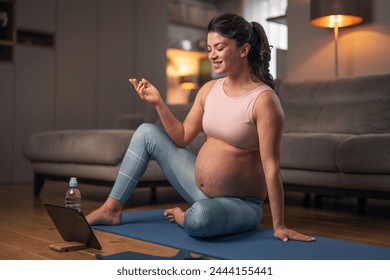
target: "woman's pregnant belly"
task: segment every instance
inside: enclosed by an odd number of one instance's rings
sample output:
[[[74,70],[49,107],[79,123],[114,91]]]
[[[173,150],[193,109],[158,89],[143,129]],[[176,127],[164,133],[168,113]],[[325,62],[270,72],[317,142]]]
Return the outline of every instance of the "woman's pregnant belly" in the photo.
[[[209,137],[200,150],[197,157],[195,168],[195,174],[198,185],[203,192],[210,197],[223,196],[248,197],[252,197],[264,199],[267,193],[263,170],[260,158],[259,150],[255,151],[238,148],[216,139]]]

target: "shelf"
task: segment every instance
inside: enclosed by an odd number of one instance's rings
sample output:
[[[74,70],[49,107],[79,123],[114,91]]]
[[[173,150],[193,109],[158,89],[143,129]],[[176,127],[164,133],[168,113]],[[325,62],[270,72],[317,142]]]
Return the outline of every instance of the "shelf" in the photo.
[[[207,26],[209,21],[217,14],[217,10],[212,4],[208,4],[203,2],[187,0],[186,1],[180,0],[171,0],[168,4],[168,14],[169,22],[175,24],[190,27],[202,29],[204,30]]]
[[[167,54],[170,55],[188,55],[194,57],[194,58],[199,59],[207,58],[207,54],[206,52],[202,52],[194,50],[185,50],[173,48],[168,48],[167,50]]]
[[[17,43],[32,46],[51,47],[55,46],[54,45],[54,34],[45,32],[34,31],[30,30],[18,29],[17,32]]]
[[[287,25],[287,17],[286,15],[282,15],[280,16],[268,18],[266,19],[267,21],[276,23],[280,24]]]

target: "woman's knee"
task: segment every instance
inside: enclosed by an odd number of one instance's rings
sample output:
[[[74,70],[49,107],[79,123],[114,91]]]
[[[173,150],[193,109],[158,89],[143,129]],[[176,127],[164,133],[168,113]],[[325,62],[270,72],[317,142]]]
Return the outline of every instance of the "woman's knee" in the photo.
[[[142,145],[152,144],[153,146],[156,142],[156,138],[157,139],[165,137],[166,132],[160,127],[154,124],[148,123],[143,123],[138,127],[134,133],[134,134],[131,139],[130,145],[131,145],[133,141],[134,145],[136,143]]]
[[[223,207],[211,199],[205,199],[196,202],[186,211],[185,216],[184,223],[184,227],[188,234],[192,236],[205,238],[220,235],[224,231],[227,221],[227,217],[223,208]]]
[[[161,129],[160,127],[154,124],[148,123],[142,123],[135,131],[133,137],[140,137],[150,136],[150,135],[160,131]]]
[[[261,221],[262,211],[261,204],[247,203],[237,198],[232,198],[220,197],[218,198],[206,199],[197,201],[193,206],[186,211],[184,223],[184,227],[188,234],[198,237],[209,237],[229,234],[241,232],[255,229]]]

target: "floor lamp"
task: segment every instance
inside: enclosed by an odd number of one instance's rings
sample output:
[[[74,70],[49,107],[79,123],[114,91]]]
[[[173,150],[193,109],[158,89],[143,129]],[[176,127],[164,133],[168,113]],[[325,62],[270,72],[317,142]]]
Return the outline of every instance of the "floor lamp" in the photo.
[[[338,33],[340,27],[343,27],[355,25],[360,23],[364,20],[361,15],[360,0],[311,0],[310,5],[311,17],[310,22],[314,25],[319,27],[330,28],[334,29],[335,62],[335,75],[338,79]]]

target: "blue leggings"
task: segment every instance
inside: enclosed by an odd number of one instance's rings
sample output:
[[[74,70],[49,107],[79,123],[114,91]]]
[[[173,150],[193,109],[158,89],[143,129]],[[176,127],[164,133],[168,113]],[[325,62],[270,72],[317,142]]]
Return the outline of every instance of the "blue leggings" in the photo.
[[[229,234],[251,230],[256,228],[260,222],[262,217],[262,201],[257,199],[250,198],[246,199],[233,197],[221,197],[209,198],[200,190],[195,180],[194,171],[196,156],[190,149],[177,147],[163,129],[153,124],[142,124],[135,132],[130,142],[129,147],[125,155],[110,196],[124,204],[126,204],[130,196],[147,168],[150,159],[155,159],[164,173],[169,182],[178,192],[191,206],[185,213],[184,220],[184,228],[190,236],[201,237],[210,237]]]

